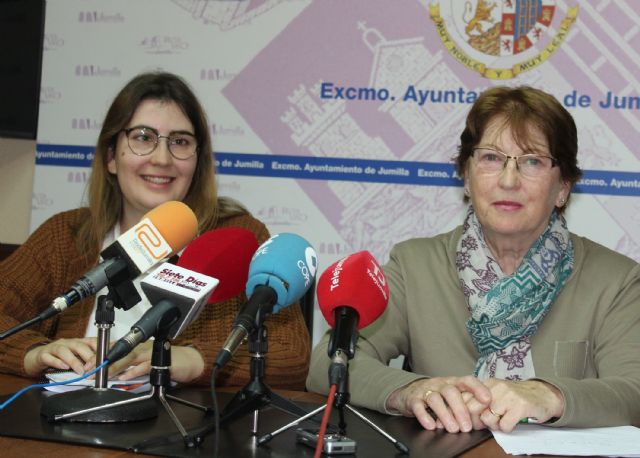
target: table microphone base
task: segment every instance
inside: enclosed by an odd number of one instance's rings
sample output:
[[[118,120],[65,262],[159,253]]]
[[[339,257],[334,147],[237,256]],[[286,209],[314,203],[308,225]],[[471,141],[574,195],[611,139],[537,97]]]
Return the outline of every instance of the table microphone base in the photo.
[[[138,394],[125,391],[103,388],[92,388],[57,394],[44,400],[41,407],[41,414],[51,421],[63,420],[76,422],[97,423],[107,423],[139,421],[157,417],[158,411],[156,402],[152,399],[131,403],[132,400],[146,396],[142,394]],[[117,405],[106,409],[92,410],[99,406],[110,405],[124,401],[122,405]],[[86,413],[81,413],[86,410],[91,410]]]

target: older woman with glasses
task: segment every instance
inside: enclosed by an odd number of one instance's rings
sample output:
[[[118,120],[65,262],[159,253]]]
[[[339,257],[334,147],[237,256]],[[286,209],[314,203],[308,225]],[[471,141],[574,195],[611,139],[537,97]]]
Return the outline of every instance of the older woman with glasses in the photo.
[[[425,429],[445,428],[449,433],[484,428],[509,432],[522,420],[557,426],[594,426],[640,424],[640,264],[569,231],[563,215],[573,186],[582,174],[577,165],[577,131],[571,115],[553,97],[537,89],[496,87],[485,91],[471,107],[461,139],[456,169],[464,181],[464,199],[470,203],[463,225],[446,234],[400,242],[392,250],[385,269],[390,289],[390,304],[381,319],[361,333],[355,359],[350,366],[350,390],[353,402],[387,413],[414,416]],[[327,391],[326,337],[313,352],[307,387],[317,391]],[[413,372],[387,367],[390,360],[403,354]]]
[[[55,295],[65,290],[98,262],[100,251],[137,223],[151,209],[170,200],[182,201],[192,209],[197,217],[200,233],[216,228],[232,226],[249,229],[261,243],[270,237],[266,227],[237,202],[217,196],[212,155],[210,131],[204,111],[192,91],[182,79],[170,73],[146,73],[133,78],[116,96],[107,113],[98,139],[88,190],[88,206],[55,215],[47,221],[7,260],[0,265],[0,329],[5,330],[36,315],[48,305]],[[2,341],[0,347],[0,371],[35,377],[50,368],[83,372],[95,365],[96,333],[93,321],[96,305],[95,296],[78,303],[60,315]],[[213,361],[231,327],[240,306],[247,299],[244,294],[204,309],[197,320],[178,338],[172,348],[171,377],[178,382],[208,383]],[[310,348],[308,334],[300,308],[289,307],[271,318],[269,328],[271,336],[266,378],[271,385],[286,388],[302,388],[307,371]],[[128,356],[111,367],[111,376],[120,373],[120,379],[130,379],[150,371],[151,346],[149,342],[139,346]],[[218,384],[242,385],[248,381],[250,372],[248,351],[240,351],[218,376]],[[142,303],[124,313],[118,313],[111,337],[118,340],[151,305],[144,298]]]

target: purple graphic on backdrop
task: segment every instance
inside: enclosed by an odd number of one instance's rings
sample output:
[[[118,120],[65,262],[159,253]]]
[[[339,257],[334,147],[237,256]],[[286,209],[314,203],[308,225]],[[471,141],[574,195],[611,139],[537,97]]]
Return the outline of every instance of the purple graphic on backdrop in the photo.
[[[218,26],[221,31],[230,30],[236,27],[249,23],[253,19],[282,2],[292,0],[253,0],[231,1],[213,1],[191,0],[171,0],[177,5],[191,14],[193,18],[203,21],[204,23]]]
[[[311,4],[225,87],[224,94],[273,153],[283,155],[413,161],[451,162],[469,105],[488,84],[506,84],[488,80],[463,66],[445,50],[425,6],[418,3],[403,2],[402,8],[390,8],[383,0],[345,3],[328,0]],[[461,213],[462,203],[461,193],[438,187],[416,187],[399,185],[299,180],[299,184],[353,249],[370,249],[376,256],[385,255],[394,240],[438,233]],[[579,94],[590,94],[594,101],[606,96],[598,82],[590,72],[596,68],[577,67],[581,59],[606,60],[599,46],[583,47],[580,40],[569,38],[545,64],[506,83],[513,85],[528,84],[544,89],[561,97],[575,88]],[[603,118],[600,136],[591,128],[581,130],[581,165],[613,169],[617,151],[603,149],[607,144],[626,146],[634,153],[639,120],[637,111],[607,109],[596,103],[589,107],[569,108],[576,114],[587,108]],[[637,227],[620,215],[615,219],[629,235],[629,243],[640,243]],[[618,19],[601,17],[589,27],[605,40],[606,22]],[[629,89],[613,80],[611,90],[615,94],[627,94]],[[597,68],[599,79],[618,73],[618,69]],[[593,11],[586,8],[579,18],[591,23]],[[606,126],[605,118],[613,120],[613,126]],[[629,63],[638,75],[637,63]],[[560,95],[558,88],[571,88]],[[609,50],[619,46],[608,42]],[[574,28],[585,27],[578,21]]]
[[[415,161],[448,162],[455,153],[455,142],[467,105],[405,103],[402,99],[411,85],[440,89],[452,87],[471,88],[443,64],[441,49],[429,50],[424,35],[429,24],[426,10],[417,3],[404,3],[401,11],[391,12],[384,2],[351,3],[336,16],[337,2],[312,3],[224,89],[224,93],[274,153],[307,156]],[[461,211],[461,195],[445,188],[345,182],[299,181],[301,185],[353,250],[367,248],[377,256],[385,255],[393,242],[387,235],[392,232],[398,239],[436,233]],[[350,103],[349,96],[355,94],[362,103]],[[394,30],[402,23],[400,36]],[[287,72],[279,71],[286,61]],[[384,88],[387,93],[374,88]]]

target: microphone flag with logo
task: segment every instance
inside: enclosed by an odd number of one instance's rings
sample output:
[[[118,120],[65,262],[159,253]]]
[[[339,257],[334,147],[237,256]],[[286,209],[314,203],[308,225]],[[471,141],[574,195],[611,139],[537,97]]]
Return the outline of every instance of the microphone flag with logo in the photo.
[[[168,201],[155,208],[146,214],[140,222],[121,235],[118,239],[101,252],[102,262],[79,280],[64,294],[55,299],[52,304],[58,313],[75,303],[98,292],[102,288],[108,285],[112,278],[125,278],[130,281],[183,248],[196,236],[198,223],[194,213],[187,205],[178,201]]]
[[[128,230],[101,252],[102,261],[78,280],[63,294],[55,298],[49,307],[36,316],[0,334],[1,340],[25,328],[56,315],[76,303],[96,293],[106,286],[110,286],[115,298],[120,302],[115,305],[125,309],[131,308],[140,301],[140,296],[131,281],[181,249],[196,236],[198,223],[194,212],[184,203],[176,201],[168,201],[148,212],[139,223]]]
[[[164,263],[141,281],[141,288],[153,306],[132,326],[130,331],[115,343],[105,358],[112,363],[126,355],[136,346],[160,332],[167,338],[174,339],[192,322],[198,318],[203,306],[219,282],[217,279],[170,263]]]
[[[377,319],[384,311],[389,299],[389,288],[383,271],[373,256],[367,251],[360,251],[338,261],[325,270],[318,280],[317,291],[317,297],[320,310],[329,324],[333,328],[328,348],[328,354],[332,361],[330,368],[330,383],[335,384],[343,377],[346,372],[347,361],[353,358],[355,353],[355,345],[359,335],[358,330],[367,326]]]

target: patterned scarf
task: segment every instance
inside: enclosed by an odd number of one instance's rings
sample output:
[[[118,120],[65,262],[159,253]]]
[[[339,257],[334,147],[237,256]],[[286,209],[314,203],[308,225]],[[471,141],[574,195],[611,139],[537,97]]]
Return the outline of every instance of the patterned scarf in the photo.
[[[565,219],[554,211],[546,229],[528,251],[519,267],[512,275],[506,276],[492,255],[484,240],[482,229],[471,205],[463,226],[463,233],[457,245],[456,262],[460,284],[467,301],[471,316],[465,325],[480,356],[473,373],[481,379],[495,377],[510,380],[524,380],[535,376],[532,358],[530,337],[535,333],[548,310],[572,272],[574,262],[573,249]]]

